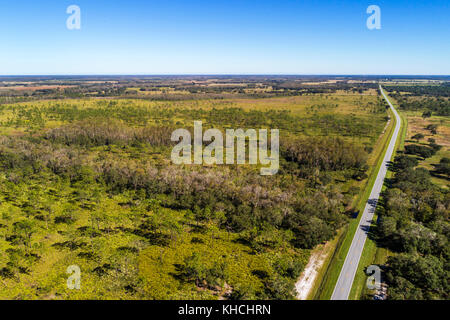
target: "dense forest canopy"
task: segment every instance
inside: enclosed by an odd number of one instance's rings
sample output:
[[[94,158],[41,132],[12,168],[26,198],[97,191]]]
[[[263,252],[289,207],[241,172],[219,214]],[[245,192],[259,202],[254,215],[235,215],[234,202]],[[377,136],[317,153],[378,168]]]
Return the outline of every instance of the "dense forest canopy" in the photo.
[[[450,226],[448,221],[450,210],[450,194],[433,185],[430,179],[430,174],[425,168],[415,168],[417,160],[407,155],[400,155],[395,160],[395,173],[391,187],[386,191],[384,209],[381,215],[377,229],[377,237],[380,242],[395,252],[401,253],[388,258],[386,276],[389,286],[388,291],[390,299],[448,299],[449,287],[449,268],[448,261],[450,252],[449,248]]]

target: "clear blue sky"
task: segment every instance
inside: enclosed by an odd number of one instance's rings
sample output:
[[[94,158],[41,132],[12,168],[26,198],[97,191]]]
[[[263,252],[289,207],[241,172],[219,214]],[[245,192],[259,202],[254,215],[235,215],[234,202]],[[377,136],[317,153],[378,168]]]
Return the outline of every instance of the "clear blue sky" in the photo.
[[[224,1],[134,0],[39,0],[0,0],[0,75],[71,74],[443,74],[450,75],[450,0],[397,0],[393,1],[329,0],[228,0]],[[382,30],[367,30],[366,25],[366,8],[373,3],[381,8]],[[81,7],[81,30],[68,30],[66,9],[71,3]]]

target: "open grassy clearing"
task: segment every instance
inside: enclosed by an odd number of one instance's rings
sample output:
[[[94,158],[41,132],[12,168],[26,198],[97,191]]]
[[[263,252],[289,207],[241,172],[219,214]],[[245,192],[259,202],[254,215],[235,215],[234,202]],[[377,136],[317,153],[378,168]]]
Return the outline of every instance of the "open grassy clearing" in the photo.
[[[423,145],[427,144],[428,139],[434,139],[438,145],[444,146],[435,155],[419,162],[419,167],[423,167],[431,171],[435,169],[434,165],[438,164],[443,157],[450,158],[450,121],[449,117],[432,115],[430,118],[422,118],[422,112],[407,111],[405,114],[408,120],[408,128],[406,141]],[[447,189],[449,183],[446,177],[435,174],[432,177],[433,183]],[[426,128],[431,125],[437,126],[437,134],[432,133]],[[417,134],[421,134],[425,137],[417,141],[411,138]]]

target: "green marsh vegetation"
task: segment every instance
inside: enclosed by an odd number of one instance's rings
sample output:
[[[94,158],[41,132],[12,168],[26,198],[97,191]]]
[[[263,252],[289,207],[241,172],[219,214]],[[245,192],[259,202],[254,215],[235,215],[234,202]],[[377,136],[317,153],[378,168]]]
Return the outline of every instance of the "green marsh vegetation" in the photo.
[[[386,123],[385,106],[375,94],[362,95],[350,90],[347,94],[327,93],[280,97],[212,99],[157,100],[109,98],[52,99],[0,104],[0,298],[16,299],[293,299],[294,284],[307,262],[310,250],[319,244],[332,239],[352,216],[351,205],[365,179],[373,148]],[[281,157],[279,174],[261,177],[257,168],[250,166],[176,166],[170,163],[171,133],[175,128],[191,128],[194,120],[202,120],[205,127],[225,128],[280,128]],[[81,290],[68,290],[66,268],[77,264],[81,269]]]

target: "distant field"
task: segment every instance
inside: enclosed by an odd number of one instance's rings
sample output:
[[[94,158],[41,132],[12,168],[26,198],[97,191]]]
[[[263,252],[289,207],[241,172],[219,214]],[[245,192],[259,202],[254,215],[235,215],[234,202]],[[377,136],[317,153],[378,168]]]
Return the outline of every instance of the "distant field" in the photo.
[[[54,85],[30,86],[16,85],[14,86],[0,86],[0,91],[14,90],[15,91],[27,91],[27,90],[31,91],[49,89],[63,89],[72,87],[73,86],[65,85]]]
[[[420,161],[419,165],[431,171],[434,170],[434,165],[439,163],[440,160],[445,157],[450,158],[450,121],[449,117],[439,116],[433,116],[429,118],[422,118],[422,112],[410,112],[405,113],[408,120],[408,125],[406,141],[415,143],[418,141],[410,139],[413,135],[420,133],[424,135],[423,139],[419,140],[419,144],[426,144],[428,139],[435,139],[436,143],[443,146],[436,154],[426,160]],[[449,181],[444,177],[440,177],[436,175],[432,175],[432,180],[435,184],[448,189]],[[437,133],[433,134],[425,128],[431,124],[438,125]]]

